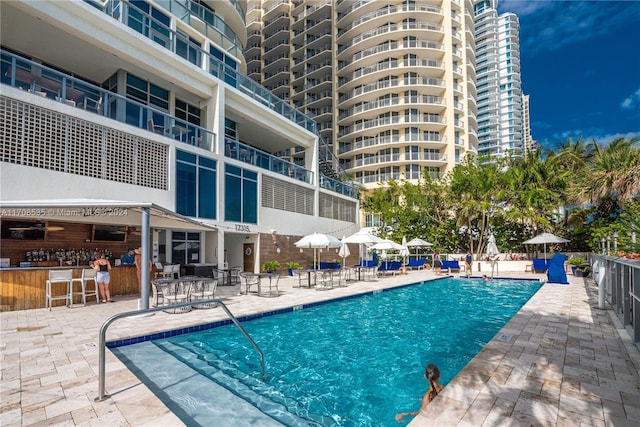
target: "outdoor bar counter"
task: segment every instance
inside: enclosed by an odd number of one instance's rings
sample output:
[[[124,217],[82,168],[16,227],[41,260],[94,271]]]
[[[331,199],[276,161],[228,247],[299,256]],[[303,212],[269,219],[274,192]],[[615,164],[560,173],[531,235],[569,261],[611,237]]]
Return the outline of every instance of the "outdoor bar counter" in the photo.
[[[57,270],[72,269],[74,278],[82,276],[82,269],[91,267],[74,265],[70,266],[65,265],[61,266],[15,268],[0,268],[0,312],[41,308],[45,307],[45,295],[46,281],[49,277],[49,270]],[[133,295],[138,294],[136,270],[135,266],[129,265],[112,266],[110,284],[109,288],[112,296],[116,297],[120,295]],[[66,303],[62,300],[53,302],[53,306],[61,306]],[[74,302],[79,302],[80,298],[76,296]],[[93,298],[89,301],[93,302]]]

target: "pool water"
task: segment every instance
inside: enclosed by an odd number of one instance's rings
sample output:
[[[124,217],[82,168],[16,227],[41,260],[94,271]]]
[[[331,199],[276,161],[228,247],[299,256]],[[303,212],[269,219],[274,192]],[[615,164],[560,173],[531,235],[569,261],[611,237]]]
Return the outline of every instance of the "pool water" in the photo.
[[[226,388],[285,425],[326,426],[394,426],[408,424],[412,417],[406,417],[403,424],[394,421],[395,413],[417,410],[428,385],[423,376],[425,365],[435,363],[442,372],[441,384],[447,384],[486,344],[542,285],[536,281],[493,280],[489,281],[447,278],[375,293],[243,322],[245,328],[264,353],[266,378],[261,380],[259,359],[255,350],[233,325],[152,341],[155,346]],[[152,375],[146,373],[144,382],[153,381]],[[187,424],[207,423],[200,421],[191,423],[183,419]],[[206,387],[199,394],[207,394]]]

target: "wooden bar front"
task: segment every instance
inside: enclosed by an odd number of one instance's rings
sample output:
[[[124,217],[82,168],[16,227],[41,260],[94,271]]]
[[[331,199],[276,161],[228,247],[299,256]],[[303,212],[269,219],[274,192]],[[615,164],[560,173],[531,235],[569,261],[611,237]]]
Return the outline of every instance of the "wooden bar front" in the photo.
[[[0,312],[44,308],[46,300],[46,281],[49,276],[49,271],[55,269],[73,269],[73,277],[81,277],[83,267],[56,267],[52,268],[14,268],[0,269]],[[111,278],[109,288],[112,296],[138,295],[136,270],[135,266],[113,266],[110,274]],[[53,306],[63,306],[65,301],[53,301]],[[79,296],[73,302],[79,302]]]

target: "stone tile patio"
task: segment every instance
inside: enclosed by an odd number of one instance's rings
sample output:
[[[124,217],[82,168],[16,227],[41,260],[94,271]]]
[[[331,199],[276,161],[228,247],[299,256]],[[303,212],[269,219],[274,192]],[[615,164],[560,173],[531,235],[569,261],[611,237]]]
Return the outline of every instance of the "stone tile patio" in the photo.
[[[597,310],[597,289],[581,278],[570,277],[570,285],[545,285],[469,364],[447,386],[442,394],[410,423],[410,427],[431,426],[576,426],[640,426],[640,354],[611,310]],[[122,297],[114,304],[89,304],[85,307],[42,309],[0,313],[0,426],[70,425],[83,426],[176,426],[184,424],[108,350],[106,361],[106,388],[111,397],[101,403],[94,400],[98,394],[98,339],[100,326],[114,314],[137,309],[137,299]],[[238,295],[239,287],[219,287],[219,295],[236,316],[301,304],[434,278],[432,271],[414,271],[407,275],[381,278],[374,282],[352,282],[349,286],[321,292],[305,288],[294,288],[294,278],[282,278],[280,282],[281,297],[275,298]],[[106,335],[109,340],[226,318],[222,310],[212,309],[179,314],[158,313],[153,316],[117,320]],[[502,277],[539,277],[519,272],[501,272]]]

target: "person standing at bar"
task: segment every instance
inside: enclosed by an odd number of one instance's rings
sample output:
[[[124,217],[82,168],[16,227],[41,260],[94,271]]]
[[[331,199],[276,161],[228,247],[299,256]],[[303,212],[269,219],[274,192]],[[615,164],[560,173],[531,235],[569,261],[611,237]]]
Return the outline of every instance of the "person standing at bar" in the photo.
[[[109,261],[106,257],[104,253],[102,253],[99,259],[96,259],[93,264],[93,269],[97,271],[96,276],[96,281],[103,303],[110,302],[115,302],[111,297],[109,288],[110,278],[111,265]]]

